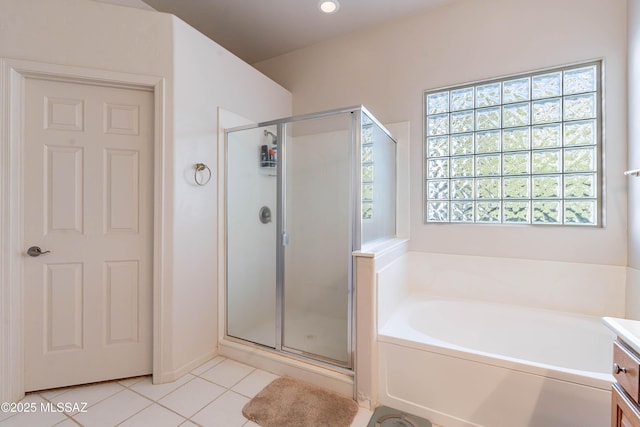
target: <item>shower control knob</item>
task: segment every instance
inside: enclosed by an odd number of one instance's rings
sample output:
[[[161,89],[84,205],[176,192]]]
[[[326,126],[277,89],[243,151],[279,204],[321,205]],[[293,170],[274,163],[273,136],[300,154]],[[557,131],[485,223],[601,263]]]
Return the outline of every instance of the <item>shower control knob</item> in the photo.
[[[262,224],[266,224],[270,223],[272,219],[271,215],[271,211],[269,207],[265,206],[264,206],[260,209],[259,214],[259,219]]]
[[[613,374],[627,373],[627,369],[623,367],[622,367],[616,363],[613,363]]]

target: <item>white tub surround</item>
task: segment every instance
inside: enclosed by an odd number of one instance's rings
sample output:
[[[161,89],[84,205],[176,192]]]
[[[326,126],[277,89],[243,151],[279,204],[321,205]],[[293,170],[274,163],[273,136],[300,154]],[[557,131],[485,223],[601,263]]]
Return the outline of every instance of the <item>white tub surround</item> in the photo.
[[[622,266],[550,261],[442,254],[410,251],[399,262],[403,263],[401,274],[406,274],[407,292],[427,293],[431,295],[495,302],[599,316],[625,317],[625,288],[626,268]]]
[[[555,426],[597,427],[609,424],[611,392],[611,343],[615,337],[603,324],[599,316],[624,312],[624,268],[594,265],[408,252],[378,273],[379,331],[379,402],[427,418],[435,423],[449,427],[488,426],[540,427]]]
[[[607,424],[610,414],[610,384],[604,389],[556,379],[506,366],[497,366],[489,361],[467,359],[465,353],[449,354],[382,342],[380,346],[381,403],[390,406],[425,417],[437,424],[449,427],[490,426],[537,427],[559,426],[568,427],[600,427]]]
[[[360,251],[354,252],[356,279],[356,329],[355,392],[357,401],[359,405],[369,409],[377,407],[378,385],[378,341],[377,337],[378,329],[378,294],[376,290],[377,272],[384,268],[406,252],[408,247],[408,239],[392,239],[366,246]]]
[[[415,295],[412,300],[401,304],[379,334],[380,400],[383,404],[425,417],[436,423],[449,427],[502,425],[537,427],[556,426],[597,427],[606,425],[609,418],[611,376],[608,372],[612,363],[610,346],[614,336],[600,322],[598,317],[565,313],[492,303],[441,299],[419,299]]]

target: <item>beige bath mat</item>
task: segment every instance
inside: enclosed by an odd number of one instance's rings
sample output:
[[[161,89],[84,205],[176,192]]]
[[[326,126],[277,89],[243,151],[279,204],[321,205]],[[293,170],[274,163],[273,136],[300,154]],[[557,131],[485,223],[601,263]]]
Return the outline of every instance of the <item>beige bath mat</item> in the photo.
[[[358,411],[358,405],[354,401],[334,393],[291,378],[282,377],[275,380],[267,386],[245,405],[242,412],[246,418],[264,427],[349,427]]]

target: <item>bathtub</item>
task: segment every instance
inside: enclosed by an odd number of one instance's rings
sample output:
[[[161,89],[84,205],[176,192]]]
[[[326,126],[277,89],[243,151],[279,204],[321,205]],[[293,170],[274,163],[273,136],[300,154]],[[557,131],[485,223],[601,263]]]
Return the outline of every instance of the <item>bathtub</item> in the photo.
[[[477,426],[496,427],[602,427],[610,424],[612,344],[615,337],[597,317],[503,304],[412,295],[398,305],[378,333],[380,403],[430,419],[433,423],[447,427]]]

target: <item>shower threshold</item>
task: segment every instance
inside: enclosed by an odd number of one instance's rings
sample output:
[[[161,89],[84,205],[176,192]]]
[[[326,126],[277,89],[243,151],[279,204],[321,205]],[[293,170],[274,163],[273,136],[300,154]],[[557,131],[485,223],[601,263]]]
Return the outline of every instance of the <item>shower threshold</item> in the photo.
[[[343,362],[314,354],[283,346],[281,351],[268,346],[228,335],[224,337],[223,342],[226,341],[268,353],[277,356],[293,359],[306,364],[315,365],[321,368],[347,375],[353,376],[353,369],[343,366]]]
[[[291,353],[280,352],[265,346],[226,336],[219,343],[219,355],[280,375],[287,375],[333,391],[342,395],[354,398],[354,371],[300,355]]]

